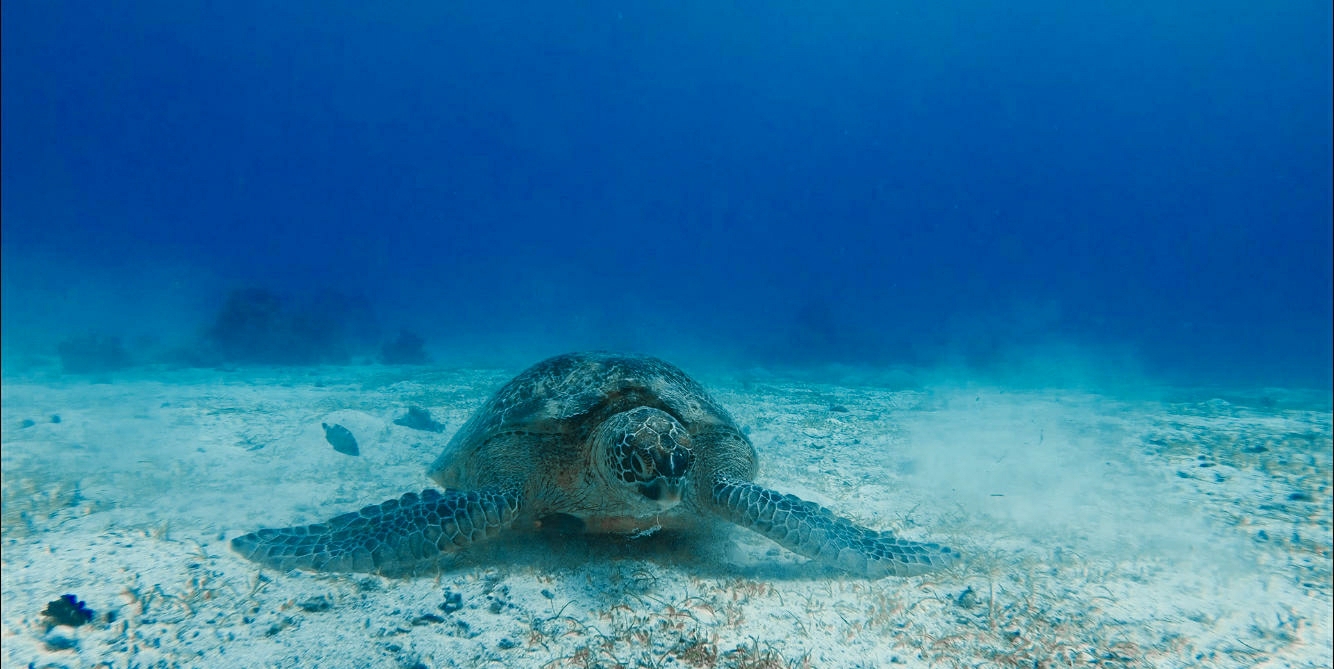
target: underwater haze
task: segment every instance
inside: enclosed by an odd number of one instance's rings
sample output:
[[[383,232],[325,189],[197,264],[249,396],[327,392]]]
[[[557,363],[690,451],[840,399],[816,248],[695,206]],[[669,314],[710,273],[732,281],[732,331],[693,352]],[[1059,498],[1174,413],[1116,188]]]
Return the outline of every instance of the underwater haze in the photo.
[[[728,365],[943,368],[1041,383],[1152,377],[1176,382],[1331,387],[1331,10],[1329,2],[933,3],[677,3],[13,2],[3,5],[3,339],[6,368],[83,354],[94,368],[118,361],[302,363],[373,359],[405,333],[436,361],[521,366],[562,350],[611,348]],[[256,332],[282,322],[278,342]]]
[[[1329,0],[916,1],[464,2],[0,0],[0,667],[433,668],[515,667],[846,668],[1098,667],[1334,668],[1334,13]]]

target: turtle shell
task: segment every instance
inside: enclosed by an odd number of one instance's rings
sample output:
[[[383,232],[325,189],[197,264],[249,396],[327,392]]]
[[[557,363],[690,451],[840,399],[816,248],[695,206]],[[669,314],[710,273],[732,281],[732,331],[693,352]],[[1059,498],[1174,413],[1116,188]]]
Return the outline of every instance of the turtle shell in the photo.
[[[535,364],[504,385],[462,426],[430,468],[430,476],[446,487],[468,487],[486,480],[476,469],[495,467],[513,472],[516,466],[552,467],[551,459],[566,461],[584,455],[591,434],[601,422],[614,415],[641,406],[657,408],[675,417],[691,436],[718,430],[737,431],[733,418],[699,384],[674,365],[653,357],[600,352],[563,354]]]

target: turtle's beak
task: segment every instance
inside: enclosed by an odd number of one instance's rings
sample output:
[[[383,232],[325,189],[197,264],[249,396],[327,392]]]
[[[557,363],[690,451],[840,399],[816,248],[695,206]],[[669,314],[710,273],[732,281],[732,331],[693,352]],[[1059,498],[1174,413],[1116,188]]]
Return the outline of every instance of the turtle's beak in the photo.
[[[681,501],[687,481],[684,477],[665,477],[659,476],[645,483],[638,484],[639,490],[647,499],[657,502],[660,507],[667,508],[675,505]]]

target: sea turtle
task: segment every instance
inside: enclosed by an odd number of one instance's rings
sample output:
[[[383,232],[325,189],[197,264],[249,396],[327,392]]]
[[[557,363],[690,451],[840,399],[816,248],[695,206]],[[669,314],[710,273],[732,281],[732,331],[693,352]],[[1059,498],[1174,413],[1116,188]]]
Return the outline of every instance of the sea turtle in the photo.
[[[942,545],[914,542],[860,526],[816,504],[754,484],[758,466],[755,449],[724,409],[679,368],[656,358],[598,352],[561,355],[536,364],[503,386],[454,436],[429,469],[429,476],[446,489],[412,493],[313,525],[261,530],[232,539],[231,546],[246,558],[274,568],[386,573],[406,570],[513,529],[542,527],[605,533],[638,533],[661,527],[683,527],[702,516],[713,516],[748,528],[801,555],[859,576],[913,575],[954,562],[959,553]]]

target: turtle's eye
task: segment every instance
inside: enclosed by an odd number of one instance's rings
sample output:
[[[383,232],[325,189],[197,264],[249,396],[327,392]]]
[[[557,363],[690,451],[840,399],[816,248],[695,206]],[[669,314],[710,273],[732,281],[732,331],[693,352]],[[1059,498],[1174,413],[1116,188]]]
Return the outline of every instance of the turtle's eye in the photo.
[[[649,468],[642,455],[638,453],[634,453],[631,458],[631,469],[636,478],[641,479],[649,478]]]
[[[648,480],[656,475],[650,459],[644,454],[636,451],[626,453],[622,452],[619,459],[619,470],[621,479],[629,483]]]

